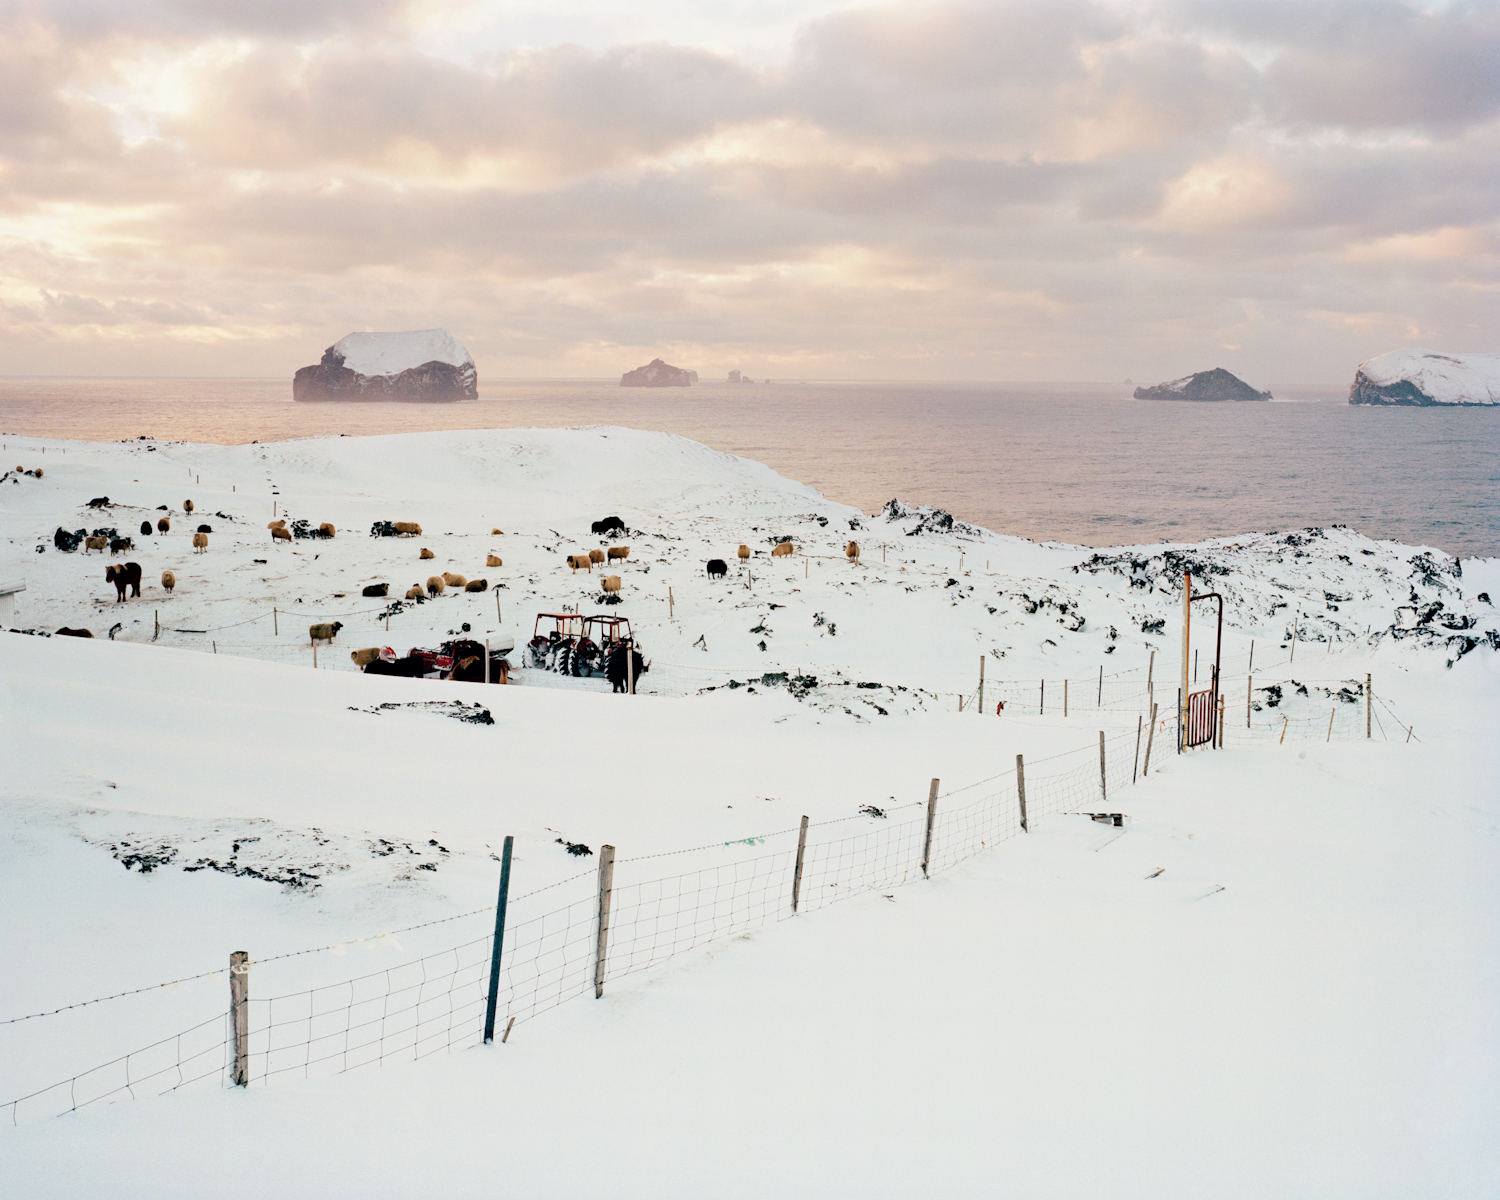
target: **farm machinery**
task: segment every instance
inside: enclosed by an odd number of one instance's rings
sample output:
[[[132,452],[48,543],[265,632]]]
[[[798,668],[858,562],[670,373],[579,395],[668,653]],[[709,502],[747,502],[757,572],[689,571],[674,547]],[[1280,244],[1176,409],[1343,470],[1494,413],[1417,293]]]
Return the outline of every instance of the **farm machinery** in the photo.
[[[628,618],[598,614],[585,617],[576,613],[540,613],[536,619],[533,636],[528,645],[528,660],[532,667],[551,670],[561,674],[581,677],[604,673],[610,655],[620,648],[634,645]]]

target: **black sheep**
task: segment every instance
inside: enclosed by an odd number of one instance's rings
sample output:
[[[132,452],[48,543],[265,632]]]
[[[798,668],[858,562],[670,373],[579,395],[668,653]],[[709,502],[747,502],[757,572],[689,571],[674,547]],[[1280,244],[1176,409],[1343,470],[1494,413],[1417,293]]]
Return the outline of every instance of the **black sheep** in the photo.
[[[140,528],[140,532],[142,536],[149,536],[152,531],[152,524],[148,521],[142,521]]]
[[[707,573],[710,578],[719,577],[724,577],[727,573],[727,565],[724,560],[715,558],[708,560],[706,567]]]
[[[637,680],[650,669],[640,653],[627,645],[620,644],[610,653],[606,666],[606,674],[612,685],[612,691],[616,693],[627,692],[629,688],[628,675],[630,668],[627,664],[626,653],[632,655],[634,676]]]
[[[623,532],[627,527],[618,516],[609,516],[602,520],[593,522],[590,529],[593,534],[603,535],[618,530]]]
[[[366,585],[362,590],[362,596],[367,597],[386,597],[388,593],[389,583]]]
[[[200,524],[197,528],[197,532],[201,533],[208,534],[213,532],[211,526],[207,524]]]
[[[370,674],[400,677],[419,678],[424,675],[426,667],[419,659],[408,657],[391,662],[387,662],[378,658],[364,666],[364,673]]]

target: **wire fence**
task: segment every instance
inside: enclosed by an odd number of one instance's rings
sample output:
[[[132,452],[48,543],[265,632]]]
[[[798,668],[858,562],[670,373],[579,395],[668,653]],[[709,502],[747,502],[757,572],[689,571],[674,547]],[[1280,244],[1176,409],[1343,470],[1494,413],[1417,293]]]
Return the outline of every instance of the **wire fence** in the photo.
[[[506,1030],[614,980],[652,969],[694,949],[871,891],[885,891],[955,867],[1055,815],[1106,813],[1142,774],[1147,729],[1138,726],[1032,764],[1026,771],[1024,812],[1016,768],[940,795],[933,805],[864,806],[860,816],[811,824],[799,850],[797,829],[745,840],[781,844],[748,857],[730,858],[739,842],[621,860],[606,903],[591,871],[517,899],[510,907],[499,971],[496,1012]],[[493,939],[488,932],[441,951],[351,979],[249,1001],[248,1076],[255,1087],[293,1076],[306,1078],[468,1048],[482,1041]],[[229,1087],[236,1045],[228,1017],[220,1014],[89,1071],[0,1105],[0,1121],[71,1113],[100,1101],[166,1093],[195,1085]],[[1330,711],[1343,736],[1363,735],[1364,705],[1341,704]],[[1175,751],[1176,720],[1159,714],[1150,752],[1156,757]],[[670,875],[642,879],[663,857],[710,860]],[[1277,735],[1274,719],[1253,719],[1249,734],[1262,740]],[[1300,718],[1309,734],[1329,718],[1309,712]],[[493,906],[461,915],[494,918]],[[601,914],[608,929],[601,959]]]

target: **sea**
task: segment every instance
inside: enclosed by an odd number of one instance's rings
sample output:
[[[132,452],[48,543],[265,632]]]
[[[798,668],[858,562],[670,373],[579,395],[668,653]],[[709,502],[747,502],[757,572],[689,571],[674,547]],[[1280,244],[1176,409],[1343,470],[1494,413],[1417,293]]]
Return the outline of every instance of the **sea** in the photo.
[[[140,437],[232,444],[334,434],[366,435],[453,429],[612,425],[666,431],[754,460],[871,514],[891,499],[943,508],[961,520],[1029,539],[1105,547],[1340,524],[1375,538],[1435,547],[1463,557],[1500,557],[1500,408],[1390,408],[1350,406],[1343,388],[1273,385],[1274,402],[1229,405],[1133,400],[1128,384],[1064,383],[759,382],[751,384],[707,383],[687,389],[627,389],[607,380],[481,381],[482,398],[459,403],[293,403],[287,379],[10,378],[0,378],[0,432],[34,437],[104,441]]]

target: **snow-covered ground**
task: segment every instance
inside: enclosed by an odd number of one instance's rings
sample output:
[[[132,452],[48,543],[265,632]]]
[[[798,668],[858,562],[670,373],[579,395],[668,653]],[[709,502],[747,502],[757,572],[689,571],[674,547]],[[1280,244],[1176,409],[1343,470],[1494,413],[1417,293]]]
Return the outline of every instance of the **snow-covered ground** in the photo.
[[[521,1017],[507,1044],[225,1091],[213,1056],[203,1085],[45,1120],[23,1105],[3,1138],[7,1192],[66,1196],[102,1178],[123,1195],[291,1192],[576,1195],[1481,1195],[1496,1194],[1497,814],[1500,566],[1329,528],[1100,551],[1002,537],[899,502],[874,516],[839,506],[761,466],[667,435],[606,428],[448,433],[236,446],[6,442],[3,465],[46,469],[0,482],[0,584],[24,580],[9,629],[91,628],[94,641],[0,633],[5,801],[0,816],[0,1105],[224,1013],[227,953],[248,950],[255,1003],[421,961],[431,974],[449,949],[484,974],[502,839],[515,835],[506,1016]],[[432,646],[454,632],[526,642],[536,613],[566,608],[629,617],[651,665],[636,697],[528,667],[507,688],[358,675],[350,648]],[[1176,704],[1183,569],[1225,601],[1226,750],[1178,756],[1160,723],[1149,775],[1132,784],[1149,677],[1163,711]],[[617,847],[618,930],[603,1000],[591,988],[593,876],[602,844]],[[562,942],[558,1008],[520,991],[532,921],[572,921]],[[390,582],[391,597],[443,570],[488,579],[492,590],[397,606],[359,596],[366,583]],[[602,606],[598,577],[568,570],[566,554],[627,543],[620,605]],[[134,536],[126,556],[54,550],[56,527]],[[796,826],[812,819],[802,915],[787,920]],[[336,538],[271,542],[272,514],[338,526]],[[929,780],[940,778],[931,881],[917,868]],[[140,562],[144,596],[116,604],[106,565]],[[1018,834],[1015,755],[1025,754],[1032,832]],[[346,625],[314,665],[307,624],[336,618]],[[1202,687],[1214,630],[1202,604],[1193,624]],[[370,538],[374,521],[419,521],[421,538]],[[1099,732],[1107,737],[1111,792],[1096,794]],[[12,1019],[139,988],[144,992],[28,1020]],[[612,541],[587,532],[609,514],[630,528]],[[1125,812],[1118,829],[1067,810]],[[1373,679],[1372,740],[1364,740],[1366,675]],[[207,554],[191,553],[197,524],[212,525]],[[476,1040],[468,1008],[456,1042]]]

